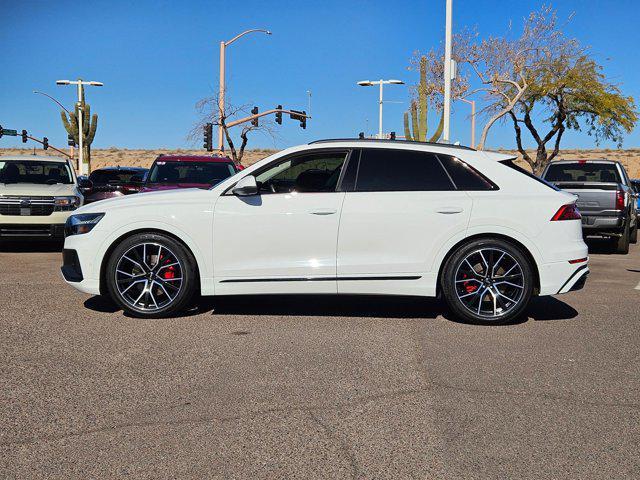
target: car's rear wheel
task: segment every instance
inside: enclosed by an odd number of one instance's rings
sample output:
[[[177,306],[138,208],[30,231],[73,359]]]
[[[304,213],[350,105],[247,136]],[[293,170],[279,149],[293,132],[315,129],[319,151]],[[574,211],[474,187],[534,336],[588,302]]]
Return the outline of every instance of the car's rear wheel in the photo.
[[[195,261],[189,251],[181,244],[169,236],[155,233],[142,233],[127,238],[115,248],[107,264],[106,279],[108,291],[113,300],[125,311],[137,317],[156,318],[170,316],[178,313],[189,305],[197,286],[197,273]]]
[[[533,292],[534,278],[532,267],[529,260],[520,249],[508,242],[496,239],[478,239],[460,247],[448,260],[441,278],[441,286],[444,297],[455,316],[467,322],[486,324],[503,324],[512,322],[521,316],[529,303]]]
[[[630,235],[629,221],[627,221],[620,237],[616,238],[614,236],[614,244],[616,253],[621,254],[628,254],[629,251]]]
[[[639,220],[637,219],[635,224],[633,228],[631,229],[630,238],[630,243],[635,244],[637,243],[638,239],[638,229],[639,225],[638,224]]]

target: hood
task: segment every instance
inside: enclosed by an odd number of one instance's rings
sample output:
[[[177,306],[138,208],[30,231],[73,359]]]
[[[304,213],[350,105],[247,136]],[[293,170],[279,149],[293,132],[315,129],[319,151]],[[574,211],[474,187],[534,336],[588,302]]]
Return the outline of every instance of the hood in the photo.
[[[75,213],[84,213],[103,212],[115,209],[149,205],[153,206],[157,206],[168,203],[173,203],[192,200],[200,200],[207,196],[211,197],[211,191],[195,188],[175,189],[152,191],[110,198],[93,202],[75,211]]]
[[[149,192],[170,190],[181,189],[194,188],[207,189],[211,187],[211,184],[193,183],[178,183],[176,184],[156,184],[146,185],[141,188],[140,192]]]
[[[58,184],[48,185],[28,183],[10,183],[8,184],[0,183],[0,195],[33,196],[65,196],[78,195],[77,189],[75,184]]]

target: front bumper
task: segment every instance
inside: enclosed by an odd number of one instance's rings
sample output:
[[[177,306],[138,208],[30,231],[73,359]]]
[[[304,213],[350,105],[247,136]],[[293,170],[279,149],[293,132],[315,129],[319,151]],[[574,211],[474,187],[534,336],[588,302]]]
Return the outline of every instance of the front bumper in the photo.
[[[0,215],[0,237],[4,239],[32,239],[36,240],[57,239],[62,239],[64,236],[64,224],[73,211],[62,211],[60,212],[54,212],[49,215],[38,216],[36,215]]]
[[[0,223],[0,238],[7,240],[36,240],[57,239],[61,240],[64,236],[64,223],[60,224],[25,224],[14,224]]]

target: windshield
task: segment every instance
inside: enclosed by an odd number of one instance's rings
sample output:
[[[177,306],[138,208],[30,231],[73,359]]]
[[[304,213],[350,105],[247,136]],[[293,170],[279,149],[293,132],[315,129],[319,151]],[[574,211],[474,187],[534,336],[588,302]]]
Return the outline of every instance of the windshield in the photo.
[[[20,160],[0,160],[0,183],[8,184],[15,183],[46,184],[50,185],[57,184],[74,184],[73,175],[67,163],[63,162]]]
[[[176,184],[181,183],[214,185],[236,173],[233,164],[226,162],[184,162],[156,161],[152,167],[148,176],[146,184]]]
[[[620,183],[620,179],[615,164],[599,163],[571,163],[551,164],[548,169],[544,177],[546,181],[557,182],[607,182]]]
[[[91,173],[89,178],[93,183],[95,185],[118,184],[125,184],[132,183],[132,181],[140,181],[144,174],[142,171],[126,170],[99,170]],[[132,180],[133,177],[137,177],[136,178]]]

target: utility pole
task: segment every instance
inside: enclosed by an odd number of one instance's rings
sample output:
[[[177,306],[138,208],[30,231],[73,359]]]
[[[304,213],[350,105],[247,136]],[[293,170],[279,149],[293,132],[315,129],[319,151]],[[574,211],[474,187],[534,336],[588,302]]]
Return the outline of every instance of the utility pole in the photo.
[[[451,102],[451,89],[452,67],[452,4],[453,0],[446,0],[446,15],[445,38],[444,78],[444,99],[443,114],[444,118],[443,127],[443,141],[447,144],[450,140],[450,124]]]
[[[78,159],[80,174],[88,176],[89,172],[84,170],[87,169],[83,160],[84,153],[83,150],[83,105],[82,101],[83,95],[83,89],[84,85],[96,86],[100,87],[104,85],[102,82],[92,81],[83,81],[79,78],[77,81],[63,80],[57,80],[56,85],[77,85],[78,101]]]
[[[380,79],[379,81],[372,81],[368,80],[356,82],[360,86],[368,86],[379,85],[379,126],[377,138],[382,139],[383,137],[383,85],[388,84],[404,84],[404,82],[400,80],[393,79],[387,80]]]
[[[468,100],[464,98],[460,98],[460,100],[471,105],[471,147],[475,149],[475,118],[476,112],[475,101],[473,100]]]
[[[218,126],[218,149],[221,154],[224,150],[224,133],[222,125],[222,121],[225,117],[225,92],[226,88],[225,81],[226,47],[245,35],[254,32],[261,32],[269,35],[273,34],[269,30],[261,29],[250,29],[237,35],[228,41],[221,41],[220,44],[219,87],[218,110],[219,119]]]

